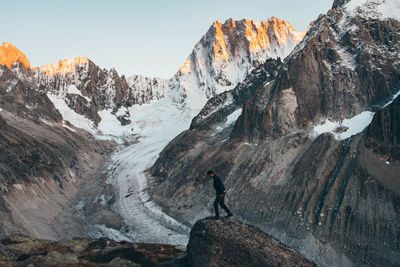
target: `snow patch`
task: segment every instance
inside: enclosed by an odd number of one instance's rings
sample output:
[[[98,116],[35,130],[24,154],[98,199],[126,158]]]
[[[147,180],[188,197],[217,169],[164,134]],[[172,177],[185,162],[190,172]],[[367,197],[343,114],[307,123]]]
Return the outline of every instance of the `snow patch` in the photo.
[[[99,124],[98,125],[98,130],[100,130],[103,135],[116,136],[121,136],[125,134],[129,131],[131,127],[129,125],[121,126],[121,122],[118,120],[116,116],[112,114],[112,109],[105,109],[107,110],[102,110],[98,112],[99,117],[100,116],[101,120]]]
[[[354,16],[355,14],[360,15],[366,17],[376,18],[382,20],[390,18],[400,20],[400,4],[399,0],[367,0],[369,1],[361,0],[353,0],[349,2],[343,7],[347,10],[347,12]]]
[[[230,126],[231,124],[235,123],[237,119],[238,119],[242,112],[242,108],[235,110],[234,112],[227,116],[227,121],[223,124],[225,125],[217,127],[217,130],[220,131],[225,128]]]
[[[82,96],[83,96],[81,92],[78,89],[75,84],[72,84],[68,86],[67,91],[68,94],[76,94]]]
[[[346,139],[363,131],[371,122],[375,113],[369,111],[365,111],[349,119],[346,119],[342,121],[338,122],[331,121],[328,119],[323,123],[314,127],[313,130],[313,136],[317,136],[323,133],[331,132],[335,137],[336,140],[342,140]]]
[[[341,59],[341,64],[342,64],[352,70],[354,70],[356,66],[355,61],[355,56],[348,52],[345,48],[341,47],[338,47],[336,51],[337,51]]]
[[[342,140],[350,137],[363,131],[372,121],[375,112],[365,111],[349,119],[346,119],[342,121],[338,122],[330,121],[328,118],[325,122],[314,127],[312,132],[313,136],[317,136],[323,133],[331,132],[337,140]],[[394,94],[390,100],[381,107],[381,109],[385,108],[393,102],[400,94],[400,90],[395,94]]]
[[[65,122],[63,122],[63,127],[73,132],[77,132],[75,131],[77,130],[73,129],[67,125],[66,126]]]
[[[75,84],[72,84],[68,86],[67,91],[68,94],[75,94],[80,96],[84,98],[89,102],[91,102],[91,99],[87,97],[82,95],[81,90],[80,92],[78,88],[77,88]]]
[[[41,119],[42,122],[49,126],[54,126],[54,124],[52,124],[52,123],[47,121],[43,119]]]
[[[19,190],[22,191],[23,191],[23,185],[21,184],[14,184],[14,187]]]
[[[84,129],[85,130],[91,133],[96,136],[98,136],[95,126],[92,121],[91,121],[82,115],[78,114],[67,105],[62,97],[63,96],[58,96],[51,93],[47,93],[47,95],[50,100],[54,105],[60,113],[65,121],[68,121],[73,125],[78,128]],[[70,129],[73,131],[75,130]],[[66,125],[63,126],[66,127]]]
[[[400,89],[392,98],[391,100],[386,103],[386,104],[381,107],[384,108],[391,104],[392,102],[393,104],[393,102],[400,94]]]

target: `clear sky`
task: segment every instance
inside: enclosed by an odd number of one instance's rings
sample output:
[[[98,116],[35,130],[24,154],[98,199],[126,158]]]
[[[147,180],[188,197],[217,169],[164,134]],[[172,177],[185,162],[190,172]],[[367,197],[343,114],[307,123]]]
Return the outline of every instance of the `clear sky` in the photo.
[[[0,42],[6,41],[13,44],[25,53],[33,67],[56,62],[61,59],[85,56],[101,67],[109,69],[114,66],[118,72],[125,75],[140,74],[152,77],[170,78],[184,62],[196,44],[216,19],[222,22],[229,18],[239,20],[244,18],[261,21],[273,16],[290,21],[294,28],[299,31],[305,30],[310,22],[315,19],[322,13],[326,13],[332,5],[333,0],[220,0],[144,0],[140,1],[116,0],[111,1],[97,0],[0,0],[1,23],[0,28]]]

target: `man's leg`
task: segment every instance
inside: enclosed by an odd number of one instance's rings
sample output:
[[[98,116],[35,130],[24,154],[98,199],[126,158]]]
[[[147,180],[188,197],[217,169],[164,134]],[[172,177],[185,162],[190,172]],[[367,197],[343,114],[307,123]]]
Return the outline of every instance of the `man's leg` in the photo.
[[[229,216],[232,216],[232,213],[229,209],[225,204],[224,201],[225,197],[221,197],[223,198],[220,198],[219,202],[221,207],[224,209]]]
[[[216,196],[216,198],[213,205],[214,205],[215,212],[215,216],[218,217],[219,217],[219,210],[218,206],[219,202],[219,196]]]

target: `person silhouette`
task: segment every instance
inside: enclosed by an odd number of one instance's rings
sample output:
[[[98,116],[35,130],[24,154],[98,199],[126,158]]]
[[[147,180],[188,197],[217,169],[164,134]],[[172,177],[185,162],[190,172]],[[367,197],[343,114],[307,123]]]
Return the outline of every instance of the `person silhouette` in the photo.
[[[216,198],[213,205],[215,210],[215,217],[213,218],[219,218],[219,206],[225,210],[227,214],[226,218],[227,217],[229,217],[233,216],[233,215],[229,208],[225,205],[224,201],[226,193],[225,190],[226,190],[224,185],[220,177],[218,177],[212,170],[208,170],[210,171],[207,171],[207,175],[212,179],[213,179],[213,184],[216,191]]]

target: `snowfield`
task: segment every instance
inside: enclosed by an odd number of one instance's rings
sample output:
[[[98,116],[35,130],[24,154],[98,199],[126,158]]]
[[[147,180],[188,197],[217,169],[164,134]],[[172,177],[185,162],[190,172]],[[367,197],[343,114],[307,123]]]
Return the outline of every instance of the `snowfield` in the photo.
[[[331,132],[334,135],[336,140],[343,140],[362,132],[372,121],[375,112],[365,111],[351,118],[342,120],[338,122],[327,119],[319,125],[314,126],[310,134],[315,137],[323,133]],[[384,108],[391,104],[400,94],[400,90],[387,102],[380,108]]]
[[[328,119],[323,123],[314,127],[313,132],[313,136],[317,136],[323,133],[331,132],[335,137],[336,140],[343,140],[348,138],[363,131],[372,121],[375,112],[365,111],[351,118],[338,122],[333,122]]]

